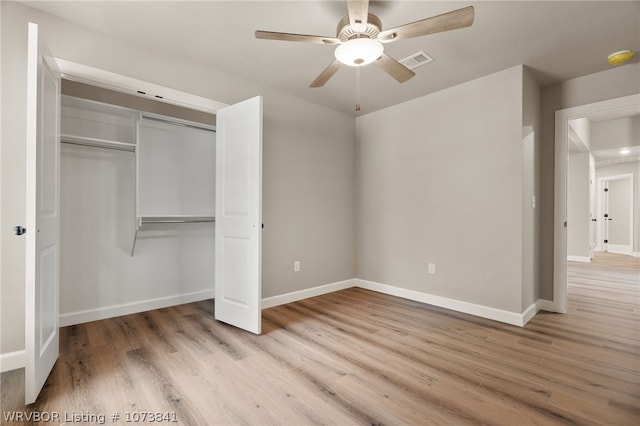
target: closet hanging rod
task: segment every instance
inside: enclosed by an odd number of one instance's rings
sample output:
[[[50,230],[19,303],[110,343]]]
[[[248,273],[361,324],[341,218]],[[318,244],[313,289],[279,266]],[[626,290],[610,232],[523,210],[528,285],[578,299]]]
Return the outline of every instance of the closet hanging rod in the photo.
[[[199,123],[191,122],[187,122],[179,120],[175,120],[164,118],[159,116],[151,115],[147,113],[143,113],[141,118],[152,120],[169,124],[191,128],[199,130],[209,131],[215,133],[216,131],[214,127],[204,124],[200,125]]]
[[[141,217],[141,224],[180,223],[210,223],[215,222],[215,216],[205,216],[199,217],[195,216],[191,217],[173,216],[167,216],[163,217],[157,216],[150,217]]]
[[[94,138],[77,136],[62,134],[60,136],[62,143],[85,146],[116,150],[129,151],[134,152],[136,145],[134,144],[122,142],[106,140]]]

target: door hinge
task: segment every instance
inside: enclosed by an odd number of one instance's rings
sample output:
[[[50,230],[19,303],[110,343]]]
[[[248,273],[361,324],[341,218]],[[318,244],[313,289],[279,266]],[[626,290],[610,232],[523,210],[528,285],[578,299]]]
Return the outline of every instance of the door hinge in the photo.
[[[608,188],[604,188],[604,192],[608,192],[609,189]]]

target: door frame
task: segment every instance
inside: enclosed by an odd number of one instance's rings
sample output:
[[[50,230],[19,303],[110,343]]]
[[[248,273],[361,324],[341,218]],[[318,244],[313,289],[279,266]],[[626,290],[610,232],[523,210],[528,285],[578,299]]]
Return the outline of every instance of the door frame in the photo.
[[[52,56],[50,58],[57,66],[61,78],[83,83],[141,97],[147,97],[155,101],[172,104],[191,109],[214,114],[221,108],[228,106],[228,104],[211,99],[199,96],[129,77]],[[22,368],[26,366],[26,349],[14,363],[16,368]],[[25,318],[28,313],[24,312]],[[145,92],[142,96],[140,92]]]
[[[58,58],[54,58],[60,71],[62,78],[138,96],[151,98],[155,101],[163,102],[213,114],[217,114],[219,110],[228,107],[234,107],[238,104],[231,105],[199,96],[183,92],[140,80]],[[246,328],[234,322],[229,322],[233,325],[260,334],[261,330],[261,322],[260,317],[262,309],[261,264],[262,249],[261,229],[256,222],[254,228],[258,227],[258,284],[257,301],[253,301],[252,308],[257,302],[258,310],[257,327]],[[260,173],[259,222],[262,223],[262,164],[263,102],[262,97],[259,96],[250,100],[258,100],[260,113],[259,132],[260,143],[259,154]],[[218,246],[217,231],[216,233],[216,247]]]
[[[592,117],[613,112],[637,111],[640,100],[640,93],[602,101],[555,111],[555,154],[554,177],[554,243],[553,306],[555,312],[565,313],[567,301],[566,285],[567,281],[567,230],[566,226],[567,214],[567,176],[568,166],[569,120],[586,117]]]
[[[228,104],[211,99],[169,88],[141,80],[59,58],[54,58],[61,73],[62,78],[99,87],[153,100],[157,102],[162,102],[209,113],[215,114],[218,109],[228,106]]]

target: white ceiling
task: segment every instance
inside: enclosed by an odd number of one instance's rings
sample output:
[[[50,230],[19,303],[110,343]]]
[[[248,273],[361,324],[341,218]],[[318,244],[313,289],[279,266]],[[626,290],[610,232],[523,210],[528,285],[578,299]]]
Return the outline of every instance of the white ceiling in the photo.
[[[423,49],[435,61],[416,69],[416,77],[400,85],[372,63],[361,70],[362,114],[405,101],[520,64],[529,65],[542,86],[608,69],[606,58],[612,52],[625,49],[640,50],[640,1],[501,1],[438,2],[426,1],[370,1],[370,11],[380,17],[385,29],[471,5],[475,6],[475,21],[473,27],[386,44],[385,52],[399,60]],[[259,83],[334,109],[355,115],[355,70],[344,66],[323,88],[312,89],[307,86],[333,59],[333,46],[254,39],[256,29],[328,36],[335,36],[337,22],[348,12],[344,1],[301,1],[209,1],[187,2],[145,1],[23,2],[31,6],[146,48],[179,56]]]

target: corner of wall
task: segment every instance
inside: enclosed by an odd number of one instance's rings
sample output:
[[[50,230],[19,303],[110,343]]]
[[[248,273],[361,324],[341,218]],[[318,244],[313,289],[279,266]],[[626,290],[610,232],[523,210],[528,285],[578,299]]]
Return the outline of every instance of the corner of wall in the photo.
[[[522,327],[526,326],[528,323],[539,311],[556,312],[556,309],[553,302],[548,300],[538,299],[535,303],[531,304],[527,309],[525,309],[522,315]]]
[[[523,65],[522,70],[522,115],[523,143],[522,158],[523,163],[522,200],[522,292],[521,296],[522,310],[529,306],[540,297],[540,259],[541,211],[540,206],[541,198],[541,178],[542,174],[541,161],[541,89],[530,68]]]

